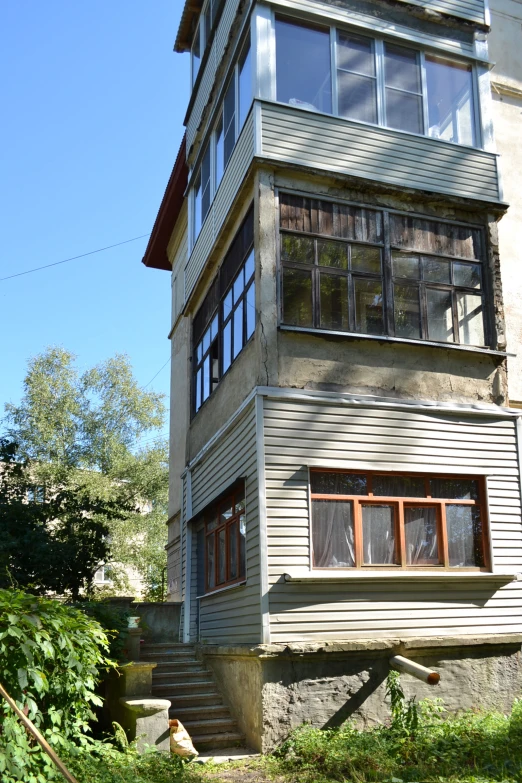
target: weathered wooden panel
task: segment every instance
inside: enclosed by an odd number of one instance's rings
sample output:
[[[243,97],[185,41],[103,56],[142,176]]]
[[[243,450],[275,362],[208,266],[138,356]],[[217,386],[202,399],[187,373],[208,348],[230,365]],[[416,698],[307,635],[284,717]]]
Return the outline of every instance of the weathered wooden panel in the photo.
[[[253,116],[252,111],[247,118],[217,192],[188,261],[185,270],[185,301],[188,299],[207,260],[223,223],[236,197],[240,186],[248,170],[254,154],[254,131]]]
[[[399,186],[495,202],[500,202],[496,155],[485,151],[446,143],[435,139],[372,126],[274,103],[263,102],[262,107],[262,156],[268,158]]]
[[[353,468],[445,472],[487,474],[492,545],[495,567],[499,573],[513,573],[522,569],[522,533],[518,460],[514,421],[510,419],[457,414],[343,406],[332,403],[286,399],[266,399],[264,405],[270,618],[271,638],[274,642],[352,638],[359,636],[377,637],[469,633],[506,633],[522,628],[522,584],[515,582],[498,591],[484,584],[458,587],[450,584],[430,585],[416,581],[409,589],[404,583],[372,584],[284,582],[283,575],[296,567],[307,570],[310,564],[310,531],[308,467]]]
[[[245,585],[197,599],[197,556],[194,536],[192,551],[191,604],[191,639],[195,638],[198,632],[201,640],[210,643],[230,642],[245,643],[255,643],[260,641],[261,625],[260,605],[258,495],[255,410],[252,404],[225,434],[215,443],[192,470],[192,512],[195,516],[230,486],[238,478],[245,477],[246,501],[246,569],[247,581]]]

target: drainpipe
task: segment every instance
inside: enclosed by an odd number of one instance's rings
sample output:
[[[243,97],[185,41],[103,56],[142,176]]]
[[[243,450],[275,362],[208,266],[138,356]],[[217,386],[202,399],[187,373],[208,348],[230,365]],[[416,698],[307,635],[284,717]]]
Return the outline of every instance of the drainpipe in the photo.
[[[401,672],[407,673],[431,685],[437,685],[440,679],[440,674],[436,671],[423,666],[409,659],[399,655],[390,658],[390,665],[392,668]]]

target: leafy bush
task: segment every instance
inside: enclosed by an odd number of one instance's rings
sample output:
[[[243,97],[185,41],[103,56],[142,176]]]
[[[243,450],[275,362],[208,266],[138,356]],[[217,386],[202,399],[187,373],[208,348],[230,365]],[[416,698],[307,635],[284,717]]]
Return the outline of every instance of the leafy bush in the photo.
[[[108,638],[99,623],[79,610],[66,606],[55,600],[33,596],[17,590],[0,590],[0,680],[8,692],[59,753],[71,743],[89,745],[89,722],[94,716],[91,708],[102,703],[95,691],[100,669],[109,667],[113,663],[107,658]],[[58,778],[51,763],[28,736],[6,703],[0,704],[0,775],[3,783],[22,780],[28,783],[43,783]]]
[[[522,783],[522,701],[516,701],[509,717],[499,713],[466,711],[454,716],[447,716],[440,700],[425,700],[417,704],[412,699],[405,701],[398,676],[393,672],[387,683],[392,709],[392,719],[389,726],[380,725],[366,730],[358,730],[351,721],[336,729],[322,730],[306,725],[295,730],[276,753],[277,767],[285,773],[299,773],[300,781],[353,781],[358,783],[418,781],[439,783],[447,780],[480,783],[495,781]]]
[[[120,662],[124,660],[124,651],[128,637],[128,620],[130,613],[120,607],[101,601],[86,601],[74,605],[79,609],[84,612],[90,617],[94,618],[101,626],[106,634],[109,641],[109,655],[111,659]]]
[[[179,756],[153,751],[141,756],[131,747],[124,752],[118,751],[111,745],[98,743],[92,754],[80,750],[66,756],[66,762],[69,769],[77,778],[80,783],[145,783],[188,783],[186,774],[183,768],[183,763]],[[195,776],[189,775],[190,781],[195,783]]]

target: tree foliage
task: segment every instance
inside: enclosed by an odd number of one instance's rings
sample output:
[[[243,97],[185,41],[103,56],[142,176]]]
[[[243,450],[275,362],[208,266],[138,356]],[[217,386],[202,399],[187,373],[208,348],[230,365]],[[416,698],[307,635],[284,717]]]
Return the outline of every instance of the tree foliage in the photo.
[[[112,561],[115,581],[125,588],[125,566],[133,566],[142,577],[150,595],[157,589],[165,562],[167,496],[168,488],[167,443],[154,435],[164,423],[165,411],[161,394],[139,388],[126,356],[119,355],[81,373],[77,368],[74,355],[62,348],[52,347],[29,361],[22,399],[18,405],[7,404],[4,425],[3,459],[6,467],[0,478],[0,524],[7,533],[5,547],[0,546],[0,585],[6,565],[20,584],[55,590],[59,581],[75,597],[80,590],[89,590],[96,570],[104,562]],[[23,565],[24,553],[29,542],[34,547],[33,572]],[[44,574],[36,574],[39,556],[49,546],[50,552]],[[31,486],[46,489],[43,499]],[[61,575],[55,574],[60,561],[63,565]]]
[[[107,637],[98,622],[81,611],[66,606],[55,600],[35,596],[16,590],[0,590],[0,679],[9,694],[26,713],[58,753],[72,743],[85,746],[89,741],[89,722],[94,717],[92,707],[101,703],[95,691],[100,669],[112,666],[106,655],[108,648]],[[2,781],[44,781],[61,779],[48,759],[27,734],[4,701],[0,705],[0,774]]]

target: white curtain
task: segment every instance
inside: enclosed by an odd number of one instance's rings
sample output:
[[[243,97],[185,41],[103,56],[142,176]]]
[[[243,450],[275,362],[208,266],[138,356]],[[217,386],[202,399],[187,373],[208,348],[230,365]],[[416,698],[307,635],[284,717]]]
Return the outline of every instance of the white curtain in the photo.
[[[353,503],[348,501],[312,500],[314,566],[319,568],[330,567],[353,567],[355,562],[353,513]]]
[[[411,565],[434,564],[439,563],[437,535],[437,528],[436,509],[432,507],[405,507],[404,512],[406,551],[406,562]]]
[[[362,510],[363,544],[364,560],[365,564],[387,565],[396,563],[395,531],[394,510],[393,506],[363,505]]]
[[[481,544],[482,539],[481,530],[480,512],[478,508],[471,506],[447,504],[446,512],[449,562],[450,566],[459,567],[483,566],[484,562]]]

